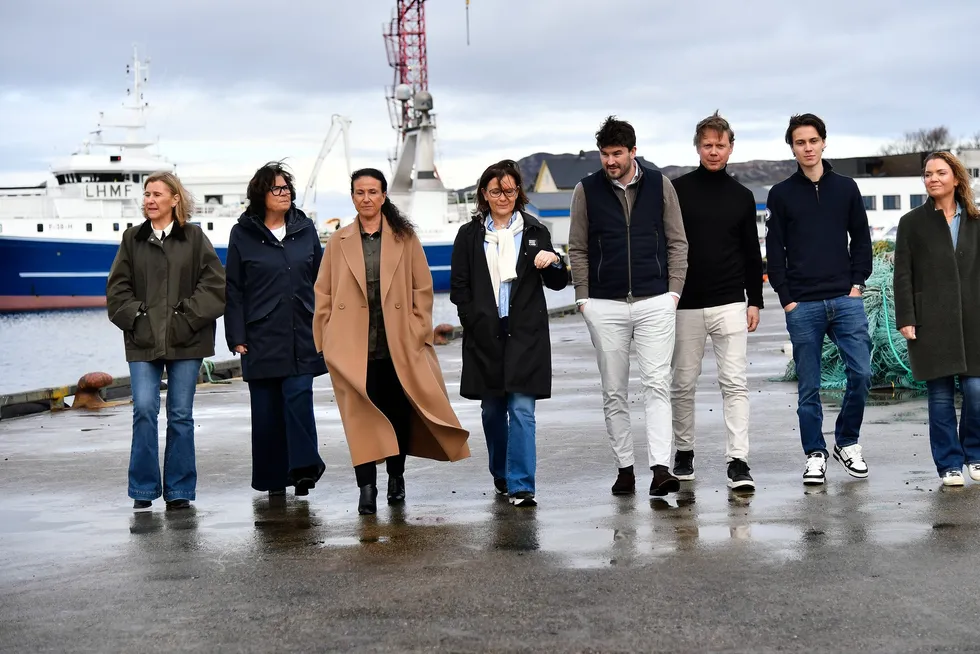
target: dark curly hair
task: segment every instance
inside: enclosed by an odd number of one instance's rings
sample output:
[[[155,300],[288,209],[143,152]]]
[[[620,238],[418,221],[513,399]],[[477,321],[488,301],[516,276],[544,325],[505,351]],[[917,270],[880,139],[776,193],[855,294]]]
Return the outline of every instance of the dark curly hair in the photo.
[[[283,161],[266,163],[257,170],[248,184],[246,194],[249,204],[249,212],[263,219],[266,211],[266,195],[273,188],[277,176],[282,176],[290,192],[292,207],[295,207],[296,195],[293,176],[285,167]]]
[[[352,173],[350,186],[352,197],[354,192],[354,182],[361,177],[370,177],[380,182],[382,192],[386,194],[381,210],[382,215],[386,218],[390,227],[396,238],[400,239],[415,235],[415,226],[390,200],[387,196],[388,185],[383,173],[379,170],[371,168],[358,169]]]
[[[611,115],[605,121],[595,135],[597,146],[600,150],[608,147],[621,146],[631,150],[636,146],[636,135],[634,129],[628,122],[620,120]]]
[[[482,174],[478,183],[476,192],[477,206],[472,219],[482,221],[491,211],[489,203],[482,193],[487,190],[490,181],[495,179],[502,186],[503,177],[510,176],[513,180],[518,191],[515,203],[515,210],[520,211],[526,207],[528,199],[523,188],[522,178],[518,164],[514,161],[509,159],[500,161],[488,167]]]

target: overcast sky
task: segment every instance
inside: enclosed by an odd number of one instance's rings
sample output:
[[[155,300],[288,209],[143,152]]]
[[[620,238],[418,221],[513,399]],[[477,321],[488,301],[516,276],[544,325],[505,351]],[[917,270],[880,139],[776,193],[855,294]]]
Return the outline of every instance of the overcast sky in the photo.
[[[733,161],[790,156],[782,137],[788,115],[812,110],[828,121],[828,157],[871,154],[906,130],[943,124],[964,138],[980,130],[980,83],[976,77],[978,51],[966,33],[980,23],[979,0],[948,0],[937,4],[904,0],[701,0],[686,2],[651,0],[470,0],[470,46],[466,44],[465,0],[429,0],[426,4],[429,82],[439,123],[437,165],[448,186],[472,185],[485,166],[503,157],[518,158],[537,151],[568,152],[594,148],[594,132],[605,115],[616,114],[636,126],[639,153],[659,165],[697,163],[691,140],[694,123],[718,107],[738,134]],[[394,0],[258,2],[254,0],[171,0],[165,3],[56,0],[0,1],[0,183],[40,182],[53,159],[72,153],[95,124],[99,111],[118,108],[129,82],[124,73],[134,44],[151,59],[149,132],[160,139],[160,151],[177,163],[182,174],[249,174],[265,160],[288,158],[303,187],[334,112],[351,117],[352,166],[372,165],[388,171],[386,154],[394,144],[383,92],[392,79],[380,30],[390,18]],[[318,183],[324,202],[343,205],[346,183],[340,147],[329,158]]]

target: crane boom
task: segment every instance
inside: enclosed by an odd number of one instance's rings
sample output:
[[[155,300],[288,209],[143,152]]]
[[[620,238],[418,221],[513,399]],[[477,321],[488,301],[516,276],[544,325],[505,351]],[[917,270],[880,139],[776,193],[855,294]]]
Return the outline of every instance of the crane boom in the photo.
[[[323,163],[339,136],[343,135],[343,144],[348,176],[351,172],[348,132],[351,120],[338,114],[333,114],[330,128],[324,140],[311,172],[310,177],[303,196],[302,209],[316,223],[314,204],[317,179]]]

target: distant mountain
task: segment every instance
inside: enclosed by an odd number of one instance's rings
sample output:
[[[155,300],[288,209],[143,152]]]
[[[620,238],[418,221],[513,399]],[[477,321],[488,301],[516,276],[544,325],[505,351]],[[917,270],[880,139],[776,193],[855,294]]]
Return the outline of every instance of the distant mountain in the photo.
[[[795,160],[770,161],[757,160],[748,162],[728,164],[729,171],[744,185],[772,185],[786,178],[796,171],[797,167]],[[600,166],[598,150],[588,152],[557,154],[538,152],[519,159],[518,163],[527,188],[532,188],[542,163],[546,160],[550,162],[558,161],[570,165],[576,162],[593,164],[591,169],[598,170]],[[670,165],[662,167],[638,157],[642,163],[660,170],[669,178],[674,179],[694,169],[694,166],[676,166]]]

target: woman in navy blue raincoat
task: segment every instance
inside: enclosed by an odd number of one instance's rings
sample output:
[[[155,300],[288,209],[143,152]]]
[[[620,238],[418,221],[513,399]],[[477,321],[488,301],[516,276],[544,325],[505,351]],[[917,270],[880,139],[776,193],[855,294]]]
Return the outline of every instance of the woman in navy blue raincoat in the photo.
[[[243,378],[249,385],[252,426],[252,488],[274,495],[284,494],[287,486],[294,486],[296,496],[307,495],[326,468],[319,455],[313,405],[313,378],[327,372],[323,358],[316,350],[312,334],[314,303],[313,286],[323,252],[315,225],[295,204],[293,176],[275,161],[258,169],[246,188],[249,205],[230,234],[227,262],[225,331],[228,348],[242,356]]]

